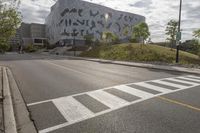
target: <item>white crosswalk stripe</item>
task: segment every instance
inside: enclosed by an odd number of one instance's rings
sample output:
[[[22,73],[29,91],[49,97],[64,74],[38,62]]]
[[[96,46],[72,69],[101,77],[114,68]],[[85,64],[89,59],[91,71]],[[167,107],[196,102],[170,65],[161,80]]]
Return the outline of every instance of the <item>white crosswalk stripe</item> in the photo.
[[[191,82],[187,81],[179,80],[180,79],[168,78],[170,79],[166,79],[168,80],[177,82],[184,83],[192,85],[198,85],[198,83]]]
[[[100,90],[96,91],[88,93],[87,94],[95,99],[111,108],[111,109],[116,108],[120,106],[123,106],[128,103],[128,102],[122,99],[108,93],[104,91]]]
[[[188,86],[186,86],[178,84],[168,82],[159,80],[153,80],[155,81],[151,81],[157,83],[162,84],[173,87],[178,87],[176,88],[183,89],[188,88]]]
[[[72,97],[65,97],[67,98],[62,98],[55,100],[53,100],[53,102],[58,109],[61,113],[66,119],[66,120],[70,122],[73,121],[77,121],[81,119],[92,117],[94,115],[93,112],[92,112],[76,100]]]
[[[43,130],[39,131],[39,133],[45,133],[50,132],[63,127],[82,121],[114,110],[130,105],[158,96],[171,93],[174,92],[195,87],[200,85],[200,77],[192,76],[180,76],[182,77],[172,78],[168,78],[156,80],[144,81],[146,82],[133,83],[122,85],[105,88],[98,90],[83,93],[70,96],[53,99],[30,104],[27,106],[32,106],[46,102],[52,101],[55,105],[59,111],[67,121],[66,123],[61,124],[51,127],[47,128]],[[108,107],[110,107],[102,110],[101,112],[93,113],[90,109],[86,107],[80,102],[73,97],[77,96],[86,94],[97,101],[98,102]],[[140,98],[130,102],[129,102],[113,94],[109,93],[104,90],[110,89],[114,89],[118,90],[118,92],[122,91],[131,95],[139,97]],[[131,87],[131,85],[135,85],[143,87],[148,89],[153,90],[160,92],[159,94],[153,94],[149,92],[135,88]],[[175,89],[175,90],[163,87],[160,87],[160,85],[179,88],[180,89]],[[152,82],[160,84],[159,86],[151,84],[147,82]],[[187,84],[192,86],[187,86],[183,85],[183,83]],[[163,80],[167,80],[168,81],[163,81]]]
[[[190,76],[186,76],[189,77],[196,78],[200,80],[200,77],[189,75]]]
[[[198,82],[200,83],[200,80],[196,79],[194,79],[187,77],[180,77],[178,78],[188,80]]]
[[[143,82],[139,82],[141,83],[134,83],[137,85],[147,88],[160,92],[167,93],[171,91],[171,90],[164,88],[153,85]]]
[[[139,90],[128,86],[122,85],[120,86],[114,86],[116,87],[113,87],[117,89],[125,92],[139,97],[142,98],[146,99],[147,98],[153,97],[155,95]]]

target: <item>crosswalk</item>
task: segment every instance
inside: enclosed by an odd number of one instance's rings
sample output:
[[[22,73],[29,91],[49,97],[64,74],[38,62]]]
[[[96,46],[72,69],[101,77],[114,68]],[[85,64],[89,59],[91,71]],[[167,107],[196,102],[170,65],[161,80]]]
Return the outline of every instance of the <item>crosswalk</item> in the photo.
[[[200,77],[195,76],[191,75],[177,77],[146,81],[137,83],[133,83],[106,88],[83,93],[70,96],[64,97],[48,100],[49,101],[54,102],[53,103],[66,120],[67,122],[62,124],[47,128],[39,131],[39,133],[46,133],[66,126],[85,120],[91,118],[113,111],[117,109],[137,103],[151,98],[170,93],[180,91],[186,89],[192,88],[200,85]],[[46,100],[41,102],[33,103],[27,106],[31,106],[47,102]],[[86,105],[91,102],[96,104],[94,105]],[[84,97],[89,100],[85,103]],[[170,87],[177,88],[175,89],[170,89]],[[99,108],[98,110],[94,108]]]

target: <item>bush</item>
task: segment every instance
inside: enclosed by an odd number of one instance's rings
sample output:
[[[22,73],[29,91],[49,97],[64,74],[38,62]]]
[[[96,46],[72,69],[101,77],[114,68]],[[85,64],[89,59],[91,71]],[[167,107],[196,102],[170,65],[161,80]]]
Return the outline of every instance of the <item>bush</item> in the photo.
[[[132,43],[139,43],[139,41],[137,39],[132,37],[129,41]]]
[[[146,45],[142,46],[139,44],[125,43],[127,44],[115,45],[101,45],[101,46],[89,51],[84,52],[79,56],[95,58],[99,58],[115,60],[127,61],[146,62],[151,62],[170,63],[175,63],[176,51],[169,48],[164,47],[155,45]],[[196,55],[181,51],[180,52],[180,64],[195,64],[200,65],[200,58],[197,56]]]
[[[32,53],[30,52],[35,52],[39,49],[37,47],[32,45],[33,44],[28,44],[30,45],[26,46],[24,50],[27,52]]]
[[[5,53],[8,49],[9,51],[10,46],[8,44],[4,43],[0,43],[0,53]]]

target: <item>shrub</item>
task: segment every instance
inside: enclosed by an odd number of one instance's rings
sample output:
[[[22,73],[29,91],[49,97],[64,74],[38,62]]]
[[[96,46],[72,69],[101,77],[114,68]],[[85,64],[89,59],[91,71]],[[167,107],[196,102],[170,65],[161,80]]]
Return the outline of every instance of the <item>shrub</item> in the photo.
[[[7,44],[3,42],[0,42],[0,53],[5,53],[5,51],[9,50],[10,46]]]
[[[30,44],[26,46],[24,50],[27,52],[31,52],[29,53],[34,52],[35,52],[39,49],[31,44]]]

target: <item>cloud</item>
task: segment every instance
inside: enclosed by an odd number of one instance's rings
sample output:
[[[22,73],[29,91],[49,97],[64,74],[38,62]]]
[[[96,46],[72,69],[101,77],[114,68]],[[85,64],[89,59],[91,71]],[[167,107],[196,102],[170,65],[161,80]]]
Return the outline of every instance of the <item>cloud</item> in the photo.
[[[166,36],[165,35],[165,29],[167,22],[171,19],[173,19],[178,20],[179,2],[179,0],[125,0],[83,0],[94,3],[113,8],[117,10],[119,10],[138,14],[142,15],[146,17],[146,20],[150,27],[151,35],[153,41],[165,41]],[[25,22],[29,22],[44,23],[44,21],[46,17],[50,11],[50,7],[55,3],[54,0],[21,0],[21,5],[20,10],[22,11],[23,19]],[[191,39],[193,30],[200,28],[200,4],[199,0],[189,0],[187,1],[183,1],[182,18],[181,28],[183,32],[183,40]]]

